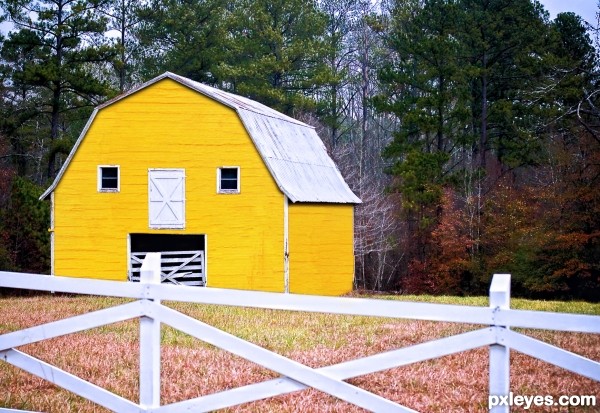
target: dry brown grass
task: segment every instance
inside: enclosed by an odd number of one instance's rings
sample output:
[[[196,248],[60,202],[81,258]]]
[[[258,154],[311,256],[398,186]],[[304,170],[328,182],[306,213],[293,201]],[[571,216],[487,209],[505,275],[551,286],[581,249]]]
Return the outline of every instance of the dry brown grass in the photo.
[[[303,313],[170,303],[169,306],[224,330],[312,367],[320,367],[467,331],[477,327],[454,324]],[[488,350],[479,349],[472,351],[351,379],[351,383],[423,412],[487,412]],[[136,402],[138,387],[138,321],[129,321],[25,346],[19,349]],[[276,377],[274,373],[163,326],[162,369],[162,405]],[[52,412],[105,412],[102,408],[0,361],[0,407]],[[36,297],[0,298],[0,334],[117,304],[125,300],[91,297],[46,295]],[[511,359],[511,389],[516,395],[595,395],[600,401],[600,384],[514,352]],[[226,410],[232,412],[357,412],[363,410],[314,390],[306,390],[253,403]],[[596,360],[600,360],[600,335],[528,331],[530,335]],[[514,300],[515,307],[600,314],[600,305],[553,303]],[[485,299],[431,298],[432,300],[456,303],[485,305]],[[547,410],[531,408],[531,412],[552,411],[582,412],[595,410],[580,408]]]

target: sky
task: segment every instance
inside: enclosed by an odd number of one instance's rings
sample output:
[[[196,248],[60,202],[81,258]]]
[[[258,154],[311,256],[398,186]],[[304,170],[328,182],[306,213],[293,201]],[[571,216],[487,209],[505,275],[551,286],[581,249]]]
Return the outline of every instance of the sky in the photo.
[[[581,16],[587,22],[595,26],[596,24],[596,17],[595,13],[599,11],[598,4],[598,0],[539,0],[540,2],[550,14],[550,18],[554,19],[558,13],[565,12],[573,12]]]
[[[598,4],[598,0],[539,0],[550,13],[550,18],[554,19],[558,13],[571,11],[579,15],[590,24],[596,25],[596,12],[599,11]],[[11,25],[5,22],[0,24],[0,32],[5,33],[8,31]]]

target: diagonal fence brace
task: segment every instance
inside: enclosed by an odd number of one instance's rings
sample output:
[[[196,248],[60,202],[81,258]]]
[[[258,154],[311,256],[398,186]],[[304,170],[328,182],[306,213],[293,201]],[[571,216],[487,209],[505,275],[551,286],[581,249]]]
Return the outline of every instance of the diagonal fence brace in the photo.
[[[453,354],[489,345],[495,343],[496,337],[493,330],[489,328],[485,328],[403,348],[389,351],[316,369],[318,371],[340,380],[345,380],[359,376]],[[285,376],[275,379],[248,385],[192,399],[166,405],[150,411],[158,413],[173,413],[203,410],[217,410],[305,389],[309,387]]]
[[[600,381],[600,363],[582,356],[522,334],[514,332],[506,329],[503,333],[505,340],[512,349],[532,357],[562,368],[593,380]]]
[[[0,351],[0,358],[8,363],[20,368],[29,373],[51,382],[61,387],[100,405],[116,412],[126,413],[146,411],[138,405],[105,389],[71,374],[55,366],[49,364],[27,354],[13,349],[4,351]]]
[[[65,319],[55,321],[13,332],[0,335],[0,350],[4,350],[70,334],[83,331],[94,328],[139,317],[145,313],[141,301],[137,301],[105,309],[95,311]]]
[[[241,339],[202,322],[159,304],[152,304],[156,308],[153,312],[160,322],[166,324],[198,339],[223,349],[231,353],[270,369],[305,385],[314,388],[371,411],[380,412],[392,412],[415,413],[415,411],[367,391],[335,378]]]

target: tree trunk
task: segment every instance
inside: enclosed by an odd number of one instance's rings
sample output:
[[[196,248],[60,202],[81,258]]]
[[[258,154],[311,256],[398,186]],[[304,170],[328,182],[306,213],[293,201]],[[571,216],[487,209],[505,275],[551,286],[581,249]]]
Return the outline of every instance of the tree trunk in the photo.
[[[47,175],[48,179],[52,179],[55,175],[56,171],[56,153],[54,145],[59,136],[60,108],[61,101],[62,87],[60,80],[54,82],[52,90],[51,113],[50,138],[50,148]],[[62,66],[63,42],[62,32],[58,31],[56,42],[56,52],[55,59],[56,69],[60,74]],[[57,19],[59,27],[63,25],[63,2],[58,2],[58,10]],[[58,78],[61,78],[59,74]]]
[[[486,156],[487,134],[487,108],[488,110],[487,95],[488,82],[487,73],[487,54],[484,52],[482,65],[483,67],[482,83],[481,112],[481,127],[479,145],[479,166],[483,172],[486,170]]]
[[[124,93],[125,88],[126,74],[127,69],[126,58],[125,42],[126,36],[126,17],[125,19],[126,7],[125,0],[121,1],[121,34],[120,43],[121,49],[120,51],[121,65],[119,73],[119,89],[121,94]]]

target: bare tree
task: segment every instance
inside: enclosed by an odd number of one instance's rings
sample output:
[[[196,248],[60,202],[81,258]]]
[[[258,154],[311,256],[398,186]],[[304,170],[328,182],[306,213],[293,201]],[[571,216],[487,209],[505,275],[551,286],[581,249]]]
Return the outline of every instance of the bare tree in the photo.
[[[383,50],[381,40],[371,26],[375,16],[381,13],[380,3],[360,0],[333,1],[323,0],[320,4],[321,9],[329,18],[328,34],[330,41],[330,52],[327,63],[334,75],[331,83],[323,90],[319,100],[327,105],[326,115],[319,120],[309,119],[310,123],[318,126],[318,131],[349,185],[362,200],[362,204],[355,206],[355,247],[356,263],[355,288],[381,290],[393,288],[398,285],[398,268],[403,256],[399,249],[398,233],[400,222],[397,215],[398,196],[388,195],[387,188],[391,177],[385,174],[385,161],[382,156],[382,150],[390,141],[393,120],[389,116],[375,113],[369,101],[377,92],[377,71],[381,62]]]

